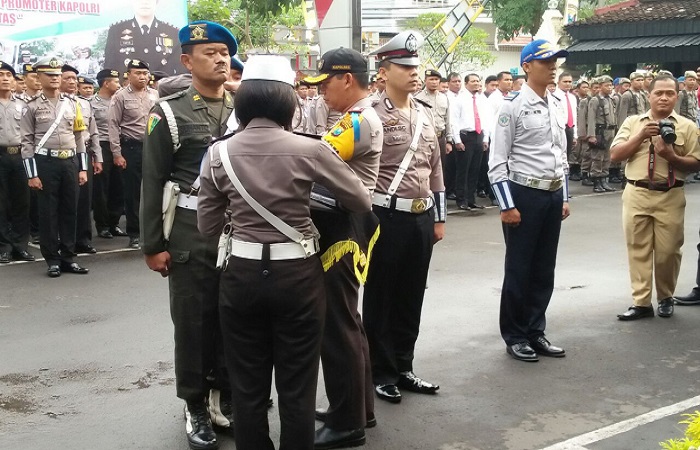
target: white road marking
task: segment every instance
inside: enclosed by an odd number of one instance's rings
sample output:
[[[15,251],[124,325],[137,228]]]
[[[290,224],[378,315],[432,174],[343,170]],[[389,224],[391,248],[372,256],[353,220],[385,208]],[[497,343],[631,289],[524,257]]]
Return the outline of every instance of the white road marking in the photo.
[[[641,426],[684,411],[700,405],[700,395],[680,402],[675,404],[660,408],[624,421],[619,422],[578,436],[557,444],[541,449],[542,450],[586,450],[585,446],[629,431]]]

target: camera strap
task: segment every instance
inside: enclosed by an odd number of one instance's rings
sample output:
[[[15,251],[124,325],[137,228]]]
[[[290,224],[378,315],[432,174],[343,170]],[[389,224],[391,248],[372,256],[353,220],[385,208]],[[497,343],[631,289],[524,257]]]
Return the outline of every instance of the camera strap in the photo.
[[[654,144],[650,143],[649,151],[648,174],[649,184],[654,186],[654,176],[655,172],[656,156]],[[668,178],[667,182],[669,189],[675,185],[675,173],[673,168],[669,162],[668,167]]]

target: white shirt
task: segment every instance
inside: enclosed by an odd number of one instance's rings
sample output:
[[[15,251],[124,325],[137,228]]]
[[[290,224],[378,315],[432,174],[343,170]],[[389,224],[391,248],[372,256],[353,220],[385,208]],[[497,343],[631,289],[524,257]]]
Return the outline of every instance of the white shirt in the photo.
[[[553,95],[560,101],[560,105],[563,111],[565,119],[565,126],[568,121],[568,110],[567,99],[568,97],[571,107],[572,119],[573,121],[574,137],[578,137],[577,116],[577,97],[570,92],[565,92],[557,87]]]
[[[450,107],[451,115],[450,120],[454,142],[458,143],[462,142],[459,135],[461,130],[476,131],[475,125],[474,98],[476,98],[476,105],[480,121],[484,142],[487,142],[492,131],[493,113],[487,99],[483,94],[478,93],[472,94],[470,91],[466,90],[461,93],[451,102]]]

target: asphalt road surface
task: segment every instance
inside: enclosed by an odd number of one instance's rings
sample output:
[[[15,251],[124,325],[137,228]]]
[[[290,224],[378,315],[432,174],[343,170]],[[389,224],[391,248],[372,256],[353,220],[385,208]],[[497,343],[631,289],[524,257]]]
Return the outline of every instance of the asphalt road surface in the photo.
[[[508,358],[498,330],[499,293],[502,281],[504,246],[496,208],[479,215],[453,211],[448,220],[446,239],[435,248],[415,361],[416,374],[442,387],[436,397],[405,393],[401,405],[376,402],[377,427],[367,431],[367,450],[435,449],[440,450],[614,450],[659,449],[659,441],[682,436],[681,413],[700,409],[700,307],[678,307],[672,319],[653,318],[627,324],[615,318],[631,304],[619,193],[589,196],[589,188],[573,187],[572,215],[563,225],[554,295],[548,314],[548,338],[568,351],[566,359],[544,359],[533,365]],[[67,275],[49,280],[44,262],[11,264],[0,267],[0,449],[188,449],[184,435],[183,403],[175,397],[172,334],[166,280],[147,270],[139,251],[116,251],[127,244],[127,239],[95,240],[100,253],[78,259],[91,270],[88,276]],[[700,218],[700,183],[687,186],[686,243],[677,293],[684,295],[694,286]],[[276,406],[270,412],[271,434],[277,443],[279,424]],[[323,379],[319,380],[318,406],[326,406]],[[235,449],[232,438],[221,435],[221,449]]]

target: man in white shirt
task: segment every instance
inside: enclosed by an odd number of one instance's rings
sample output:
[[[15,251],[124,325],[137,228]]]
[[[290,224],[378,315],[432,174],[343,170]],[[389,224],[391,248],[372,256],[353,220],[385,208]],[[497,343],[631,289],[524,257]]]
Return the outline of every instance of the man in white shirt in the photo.
[[[453,143],[451,151],[446,153],[443,168],[443,175],[446,192],[446,198],[450,200],[456,200],[455,186],[456,180],[456,159],[455,144],[461,142],[458,137],[455,141],[451,123],[449,130],[446,130],[450,137]],[[447,78],[447,84],[448,88],[445,93],[448,99],[450,107],[450,120],[452,120],[452,115],[459,95],[462,87],[462,83],[460,75],[455,72],[451,72]]]
[[[455,156],[456,168],[455,193],[458,207],[464,210],[483,209],[483,206],[477,205],[475,201],[477,184],[481,162],[484,153],[488,148],[488,139],[490,134],[493,117],[487,98],[478,92],[482,81],[477,74],[470,73],[465,78],[465,91],[457,96],[451,104],[451,121],[453,137],[455,144]]]
[[[570,92],[573,84],[573,79],[571,73],[567,72],[562,72],[558,78],[557,88],[553,95],[559,100],[564,112],[566,119],[566,124],[565,128],[567,149],[567,158],[569,162],[570,170],[570,176],[575,181],[580,178],[580,163],[571,159],[572,150],[576,144],[577,130],[577,97]]]

